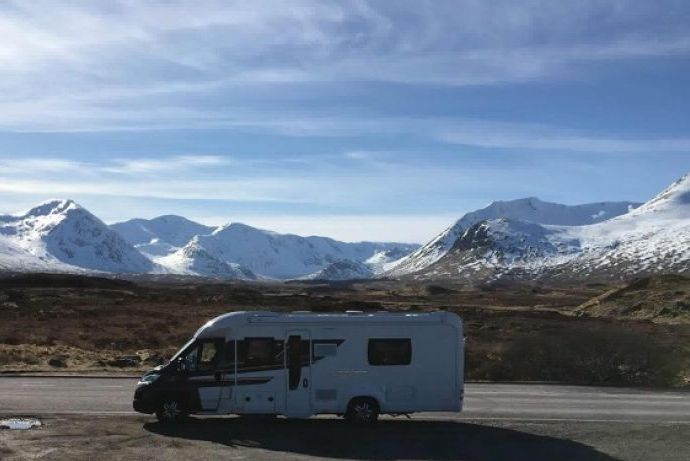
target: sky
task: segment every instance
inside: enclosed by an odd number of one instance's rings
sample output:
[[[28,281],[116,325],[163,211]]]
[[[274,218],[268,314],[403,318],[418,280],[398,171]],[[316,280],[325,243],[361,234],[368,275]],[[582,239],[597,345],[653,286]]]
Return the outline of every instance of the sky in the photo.
[[[329,236],[348,241],[371,240],[425,242],[464,214],[493,202],[531,196],[566,204],[616,200],[645,201],[690,170],[690,7],[689,1],[483,1],[479,0],[281,1],[46,1],[0,2],[0,208],[0,212],[18,212],[50,198],[72,198],[107,222],[176,213],[213,226],[236,221],[281,232]]]

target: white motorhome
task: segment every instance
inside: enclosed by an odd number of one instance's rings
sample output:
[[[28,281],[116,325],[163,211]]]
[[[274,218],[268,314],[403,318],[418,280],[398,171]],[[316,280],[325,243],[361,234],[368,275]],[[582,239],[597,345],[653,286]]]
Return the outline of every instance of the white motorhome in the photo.
[[[278,414],[293,418],[304,418],[318,414],[336,414],[356,423],[373,423],[380,414],[406,414],[423,411],[461,411],[463,403],[464,339],[462,319],[448,312],[409,313],[364,312],[326,313],[299,312],[283,313],[250,311],[229,313],[211,320],[198,330],[194,336],[168,363],[145,374],[136,389],[133,405],[136,411],[156,415],[163,421],[174,421],[188,414]]]

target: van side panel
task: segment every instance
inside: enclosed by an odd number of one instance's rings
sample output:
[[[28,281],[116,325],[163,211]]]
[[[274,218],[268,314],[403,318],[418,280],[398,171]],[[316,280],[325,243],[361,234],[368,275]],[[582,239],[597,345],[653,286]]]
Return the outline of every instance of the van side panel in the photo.
[[[302,374],[311,378],[300,385],[308,386],[310,395],[303,414],[344,414],[352,398],[360,396],[374,397],[379,404],[382,413],[409,413],[423,411],[458,411],[462,410],[464,361],[464,340],[461,320],[453,314],[447,314],[437,322],[385,321],[356,322],[337,320],[329,322],[291,321],[267,319],[252,323],[241,317],[227,327],[227,340],[241,341],[250,338],[272,338],[283,342],[283,349],[288,331],[297,329],[310,332],[310,363],[304,363],[302,367],[311,367]],[[262,370],[253,370],[238,363],[235,374],[227,373],[223,378],[226,384],[220,398],[218,413],[268,413],[285,414],[289,395],[284,348],[280,363]],[[372,339],[401,343],[408,339],[411,345],[411,356],[408,364],[370,364],[369,344]]]
[[[438,324],[434,325],[378,325],[336,328],[314,328],[313,335],[315,342],[335,337],[344,339],[337,349],[336,356],[317,357],[312,370],[312,406],[315,413],[344,413],[350,400],[358,396],[368,396],[376,398],[383,413],[400,413],[420,411],[458,411],[461,392],[458,376],[462,374],[461,367],[461,342],[458,338],[458,330],[449,325]],[[373,365],[368,362],[368,345],[371,338],[410,338],[412,346],[412,357],[409,365]]]

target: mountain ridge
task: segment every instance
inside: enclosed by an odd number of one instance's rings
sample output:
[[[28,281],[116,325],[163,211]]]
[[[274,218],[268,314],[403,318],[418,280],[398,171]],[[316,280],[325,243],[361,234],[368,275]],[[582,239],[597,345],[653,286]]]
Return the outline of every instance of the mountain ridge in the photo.
[[[439,259],[409,276],[420,279],[453,278],[482,281],[504,278],[523,279],[575,280],[587,278],[621,279],[658,273],[686,273],[690,271],[690,178],[686,175],[645,203],[626,213],[601,222],[580,226],[544,225],[505,218],[480,222],[468,230],[454,242],[453,247]]]
[[[138,273],[155,271],[155,265],[95,216],[72,200],[64,199],[57,199],[44,202],[19,215],[0,215],[0,245],[5,249],[0,251],[0,266],[7,270],[25,267],[31,270],[52,269],[59,271],[88,270],[107,272]]]
[[[489,219],[508,218],[533,222],[541,224],[580,225],[592,222],[597,222],[626,213],[633,207],[640,206],[638,202],[597,202],[578,205],[566,205],[543,201],[535,197],[528,197],[506,201],[494,201],[484,208],[467,213],[449,227],[411,254],[387,265],[386,273],[391,276],[400,276],[420,271],[437,261],[447,253],[467,229],[480,222]]]
[[[491,202],[487,207],[467,213],[425,245],[384,242],[342,242],[326,237],[283,234],[236,222],[217,227],[207,226],[177,215],[165,215],[150,219],[133,219],[109,226],[72,200],[58,199],[44,202],[19,215],[0,215],[0,271],[31,271],[177,274],[248,280],[274,279],[279,280],[313,278],[337,280],[371,278],[455,279],[474,281],[490,281],[503,278],[570,280],[597,277],[621,279],[634,276],[666,272],[683,273],[690,271],[690,177],[686,175],[643,204],[632,202],[601,202],[579,205],[565,205],[542,201],[535,197]]]
[[[200,248],[224,262],[237,264],[255,274],[269,278],[286,279],[303,277],[318,271],[333,263],[344,260],[363,262],[380,251],[399,250],[412,251],[418,245],[389,242],[341,242],[328,237],[311,236],[305,237],[293,234],[282,234],[257,228],[241,223],[231,223],[217,228],[210,235],[198,235],[184,247],[176,251],[175,256],[167,259],[159,258],[157,262],[164,265],[174,260],[179,265],[193,265],[190,257],[185,255],[185,248],[192,246]],[[167,266],[172,270],[176,270],[176,266]]]

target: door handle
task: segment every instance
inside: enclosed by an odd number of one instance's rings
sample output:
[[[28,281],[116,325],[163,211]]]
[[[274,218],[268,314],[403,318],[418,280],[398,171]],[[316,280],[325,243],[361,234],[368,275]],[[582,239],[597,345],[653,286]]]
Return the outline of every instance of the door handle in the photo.
[[[215,376],[215,381],[220,382],[222,379],[222,373],[220,372],[216,372],[214,376]]]
[[[306,388],[308,387],[309,383],[308,379],[304,379],[302,385],[303,383],[303,387]]]

